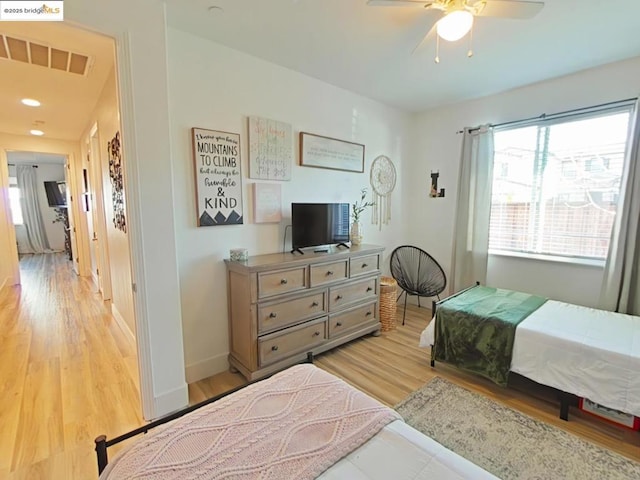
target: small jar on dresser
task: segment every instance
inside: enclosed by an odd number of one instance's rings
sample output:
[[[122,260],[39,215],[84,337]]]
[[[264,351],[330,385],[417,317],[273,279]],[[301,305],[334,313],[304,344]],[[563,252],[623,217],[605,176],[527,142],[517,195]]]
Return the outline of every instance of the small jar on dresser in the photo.
[[[232,369],[240,371],[247,379],[252,380],[266,376],[303,360],[308,352],[320,353],[366,334],[379,334],[381,326],[379,319],[379,288],[383,247],[372,245],[360,245],[349,248],[331,247],[328,252],[299,254],[283,253],[253,256],[242,262],[226,260],[229,321],[229,363]]]

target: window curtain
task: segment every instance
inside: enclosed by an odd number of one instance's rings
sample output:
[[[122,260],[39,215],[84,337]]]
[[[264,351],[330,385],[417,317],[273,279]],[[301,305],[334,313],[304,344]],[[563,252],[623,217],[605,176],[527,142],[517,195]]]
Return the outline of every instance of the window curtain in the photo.
[[[478,128],[465,128],[463,138],[454,234],[454,245],[452,263],[452,290],[456,292],[472,285],[477,281],[485,284],[487,272],[490,211],[493,174],[493,129],[489,126],[482,126]]]
[[[37,187],[37,180],[35,168],[29,165],[16,165],[17,175],[17,181],[21,194],[21,205],[26,233],[27,247],[34,253],[44,253],[50,249],[48,240],[41,213]]]
[[[623,172],[618,209],[614,224],[605,267],[600,299],[600,307],[604,309],[629,314],[640,315],[640,285],[638,281],[640,266],[640,103],[637,99],[629,130],[629,146]]]

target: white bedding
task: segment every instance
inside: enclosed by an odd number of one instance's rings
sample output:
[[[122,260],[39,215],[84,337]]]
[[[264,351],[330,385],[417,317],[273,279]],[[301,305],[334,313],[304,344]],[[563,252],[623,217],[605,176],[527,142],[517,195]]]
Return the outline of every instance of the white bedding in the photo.
[[[549,300],[518,325],[515,336],[511,370],[532,380],[591,400],[602,405],[635,415],[640,417],[640,326],[640,317],[610,312]],[[434,324],[432,320],[421,335],[420,346],[426,347],[433,344]]]
[[[266,479],[322,478],[326,480],[348,479],[352,480],[423,479],[453,480],[468,479],[496,479],[494,476],[404,423],[396,412],[332,375],[312,365],[304,364],[291,367],[265,380],[248,386],[202,408],[197,409],[154,430],[120,452],[106,467],[100,476],[101,480],[140,478],[171,479],[257,478]]]
[[[436,479],[441,480],[478,479],[496,479],[496,477],[414,429],[402,421],[397,420],[386,426],[370,440],[328,469],[318,478],[324,480],[386,480],[390,479],[399,480]]]

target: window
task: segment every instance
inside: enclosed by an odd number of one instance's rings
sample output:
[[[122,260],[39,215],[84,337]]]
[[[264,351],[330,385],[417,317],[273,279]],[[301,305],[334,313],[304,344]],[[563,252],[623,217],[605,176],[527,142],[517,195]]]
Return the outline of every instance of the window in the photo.
[[[20,190],[17,185],[17,177],[9,177],[9,199],[12,216],[14,225],[21,225],[24,223],[23,218],[21,207],[20,198]]]
[[[615,108],[544,120],[513,128],[497,130],[494,135],[494,165],[489,248],[493,250],[517,252],[529,254],[596,259],[606,259],[611,232],[616,213],[626,148],[629,122],[632,106],[627,103]]]

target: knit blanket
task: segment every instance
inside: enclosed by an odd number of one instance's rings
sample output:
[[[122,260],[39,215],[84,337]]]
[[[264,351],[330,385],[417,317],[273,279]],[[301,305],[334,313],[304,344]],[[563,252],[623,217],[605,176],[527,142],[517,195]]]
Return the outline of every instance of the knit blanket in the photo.
[[[100,478],[112,480],[131,479],[159,480],[178,479],[312,479],[371,438],[388,423],[401,417],[395,412],[334,376],[310,364],[305,364],[292,367],[266,380],[249,386],[172,422],[170,426],[155,433],[149,433],[115,458],[107,467]]]

